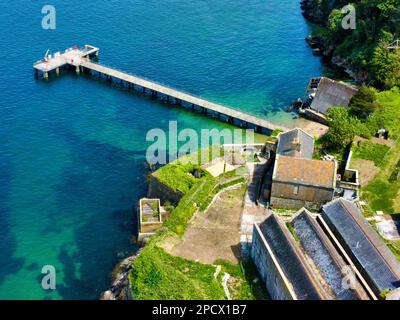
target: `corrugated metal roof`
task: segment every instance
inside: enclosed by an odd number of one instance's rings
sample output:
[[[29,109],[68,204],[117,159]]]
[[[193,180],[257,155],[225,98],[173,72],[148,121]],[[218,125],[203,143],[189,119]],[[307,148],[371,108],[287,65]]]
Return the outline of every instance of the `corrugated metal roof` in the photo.
[[[296,157],[307,158],[311,159],[313,154],[314,148],[314,141],[313,137],[308,134],[300,129],[297,128],[292,130],[279,134],[277,149],[277,154],[287,156]]]
[[[359,209],[350,201],[341,198],[333,201],[323,207],[323,217],[334,231],[344,247],[348,250],[355,263],[361,266],[368,278],[370,283],[380,292],[386,290],[390,290],[394,289],[400,285],[400,264],[382,240],[365,219]]]
[[[299,184],[310,186],[323,187],[331,189],[335,187],[336,181],[336,166],[334,162],[330,161],[315,160],[302,158],[295,158],[277,155],[276,159],[273,180],[275,181]]]
[[[316,94],[312,102],[310,107],[315,110],[324,114],[327,112],[330,107],[335,107],[339,106],[348,107],[351,99],[358,91],[357,89],[349,85],[326,78],[322,77],[320,82],[318,86]]]

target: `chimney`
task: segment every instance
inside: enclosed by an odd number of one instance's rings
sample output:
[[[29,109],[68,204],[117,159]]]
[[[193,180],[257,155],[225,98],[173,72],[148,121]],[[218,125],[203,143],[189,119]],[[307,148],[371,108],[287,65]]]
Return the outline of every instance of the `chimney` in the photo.
[[[298,137],[294,137],[296,138],[293,138],[292,143],[293,148],[297,151],[300,152],[300,149],[301,145],[300,141]]]

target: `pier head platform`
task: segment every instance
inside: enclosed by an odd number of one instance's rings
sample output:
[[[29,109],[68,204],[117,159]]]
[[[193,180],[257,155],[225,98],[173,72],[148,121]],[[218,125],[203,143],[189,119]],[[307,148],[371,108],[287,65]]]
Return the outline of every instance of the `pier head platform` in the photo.
[[[114,69],[100,64],[94,61],[98,59],[99,49],[90,45],[86,45],[82,48],[75,47],[65,50],[63,53],[59,52],[53,55],[47,55],[44,59],[34,64],[34,68],[36,76],[48,79],[51,73],[60,74],[60,69],[71,68],[78,73],[84,72],[110,82],[118,83],[122,86],[134,91],[150,95],[168,102],[172,104],[180,106],[231,124],[246,129],[252,129],[258,133],[269,135],[276,130],[287,131],[289,128],[274,124],[265,119],[260,118],[204,99],[144,78]]]

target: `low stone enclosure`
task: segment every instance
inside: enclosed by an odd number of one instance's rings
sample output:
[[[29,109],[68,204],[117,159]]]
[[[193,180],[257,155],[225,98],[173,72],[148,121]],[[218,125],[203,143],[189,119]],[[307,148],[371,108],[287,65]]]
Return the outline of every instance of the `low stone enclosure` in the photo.
[[[312,214],[303,207],[286,225],[277,214],[271,213],[263,223],[254,225],[252,249],[251,256],[272,299],[283,300],[362,300],[377,299],[377,295],[373,292],[361,274],[356,268],[349,256],[320,217]],[[346,285],[348,274],[352,275],[350,285]]]
[[[167,213],[164,208],[160,204],[160,199],[153,199],[143,198],[139,200],[138,215],[138,241],[140,241],[147,237],[152,235],[161,227],[163,223],[167,218]]]

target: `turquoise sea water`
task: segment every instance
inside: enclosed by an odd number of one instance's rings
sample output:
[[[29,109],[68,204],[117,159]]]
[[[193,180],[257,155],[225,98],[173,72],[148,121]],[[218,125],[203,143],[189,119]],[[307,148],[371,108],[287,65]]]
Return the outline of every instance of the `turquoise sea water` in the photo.
[[[179,128],[224,128],[225,124],[137,95],[88,77],[66,73],[47,82],[33,78],[32,64],[43,56],[47,49],[57,51],[76,44],[92,44],[100,48],[100,62],[144,76],[288,126],[294,126],[293,115],[282,111],[303,93],[309,78],[323,73],[321,64],[306,46],[304,39],[310,29],[302,18],[297,0],[218,0],[214,1],[186,0],[143,0],[119,1],[111,0],[64,1],[52,0],[57,12],[57,30],[43,30],[41,26],[41,9],[48,1],[3,1],[0,13],[0,50],[3,54],[0,62],[0,299],[96,299],[109,284],[111,272],[118,261],[136,249],[131,240],[135,228],[134,209],[136,201],[146,194],[145,173],[146,131],[156,127],[166,129],[170,120],[177,120]],[[41,288],[41,268],[45,265],[54,265],[57,271],[57,290],[48,292]]]

